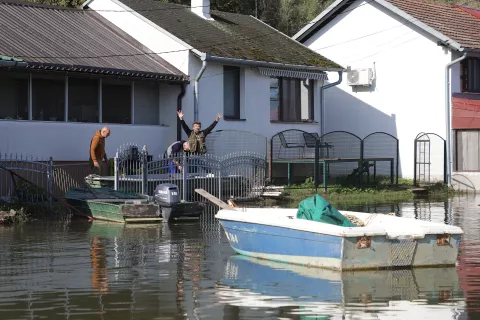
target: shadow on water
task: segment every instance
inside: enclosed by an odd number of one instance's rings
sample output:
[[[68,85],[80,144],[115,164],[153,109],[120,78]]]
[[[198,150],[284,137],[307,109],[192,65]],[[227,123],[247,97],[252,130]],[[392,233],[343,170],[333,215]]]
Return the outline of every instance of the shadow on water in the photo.
[[[399,216],[458,225],[464,230],[457,267],[369,272],[337,272],[278,263],[242,257],[234,254],[214,216],[217,207],[209,207],[199,221],[160,225],[127,225],[111,223],[75,221],[64,223],[27,224],[0,228],[0,319],[253,319],[465,319],[480,319],[480,218],[479,211],[480,197],[469,195],[442,201],[419,200],[389,204],[373,205],[338,206],[339,209],[383,213],[395,212]]]

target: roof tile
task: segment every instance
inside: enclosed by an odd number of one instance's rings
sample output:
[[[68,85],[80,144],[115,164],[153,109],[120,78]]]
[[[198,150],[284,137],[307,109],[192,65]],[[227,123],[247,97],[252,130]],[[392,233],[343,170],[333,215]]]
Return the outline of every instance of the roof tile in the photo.
[[[338,64],[324,57],[251,16],[211,10],[210,14],[214,21],[205,20],[191,11],[190,7],[151,0],[119,0],[124,4],[199,51],[226,58],[240,59],[298,65],[315,66],[330,68],[342,68]]]
[[[465,48],[480,49],[480,20],[462,7],[438,3],[426,0],[386,0],[398,8],[422,22],[439,32],[459,43]]]

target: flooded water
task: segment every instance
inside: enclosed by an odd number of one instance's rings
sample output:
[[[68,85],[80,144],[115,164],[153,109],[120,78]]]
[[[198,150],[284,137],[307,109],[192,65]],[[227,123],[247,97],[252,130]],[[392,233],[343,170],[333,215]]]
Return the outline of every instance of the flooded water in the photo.
[[[392,205],[337,206],[341,209],[375,212],[396,212],[407,217],[456,225],[463,228],[464,234],[457,267],[367,272],[336,272],[245,258],[234,254],[222,230],[211,213],[205,215],[201,221],[161,226],[126,226],[119,224],[76,221],[65,223],[44,223],[0,228],[0,319],[303,319],[480,319],[480,196],[471,195],[440,202],[417,201]]]

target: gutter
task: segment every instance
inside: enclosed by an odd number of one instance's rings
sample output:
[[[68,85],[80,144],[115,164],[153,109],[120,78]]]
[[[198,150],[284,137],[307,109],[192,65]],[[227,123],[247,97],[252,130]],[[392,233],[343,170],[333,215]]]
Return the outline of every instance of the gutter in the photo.
[[[250,60],[243,59],[229,58],[220,57],[211,55],[207,53],[201,56],[202,61],[208,61],[217,62],[225,64],[236,65],[244,65],[260,67],[277,68],[287,68],[295,70],[306,71],[336,71],[338,72],[346,70],[343,68],[330,68],[310,66],[304,66],[288,64]]]
[[[325,117],[325,105],[324,90],[337,85],[341,83],[343,74],[341,70],[337,73],[339,74],[339,79],[335,82],[324,85],[320,88],[320,122],[321,120],[320,136],[323,136],[325,133],[326,120]]]
[[[194,90],[194,121],[199,121],[198,116],[199,102],[198,85],[199,81],[203,74],[205,70],[207,65],[207,61],[202,58],[202,66],[195,78],[193,92]]]
[[[451,66],[463,60],[467,57],[467,51],[461,57],[448,63],[445,67],[445,103],[446,125],[447,159],[446,158],[447,168],[447,182],[448,186],[451,186],[453,168],[453,164],[452,133],[452,111],[450,103],[451,103],[451,96],[450,89],[451,85],[450,80],[450,74],[449,70]]]
[[[180,111],[182,108],[182,98],[184,97],[185,93],[185,84],[183,83],[180,84],[181,91],[177,98],[177,111]],[[180,141],[181,139],[181,125],[180,120],[177,116],[177,141]]]
[[[14,61],[4,60],[0,60],[0,66],[3,67],[18,67],[25,68],[27,67],[27,63],[23,61]]]

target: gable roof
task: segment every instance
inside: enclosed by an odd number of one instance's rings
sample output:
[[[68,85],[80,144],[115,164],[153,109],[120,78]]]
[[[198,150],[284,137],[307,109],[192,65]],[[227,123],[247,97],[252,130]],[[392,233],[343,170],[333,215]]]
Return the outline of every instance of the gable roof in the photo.
[[[465,49],[480,49],[480,20],[473,15],[462,8],[455,6],[444,4],[436,3],[426,0],[369,0],[382,6],[398,15],[437,38],[445,44],[456,50],[462,51]],[[323,12],[292,37],[302,42],[312,35],[342,11],[352,4],[355,0],[337,0]]]
[[[251,16],[211,10],[210,15],[215,20],[206,20],[191,11],[191,7],[152,0],[117,0],[124,5],[129,8],[200,52],[213,56],[225,58],[255,61],[270,62],[288,65],[316,67],[323,70],[343,70],[344,68],[332,61],[322,56],[257,19]]]
[[[471,8],[459,5],[453,5],[457,8],[466,12],[479,19],[480,19],[480,9]]]
[[[95,12],[88,12],[81,9],[75,9],[13,1],[0,0],[0,17],[3,27],[0,33],[0,56],[7,56],[2,58],[3,64],[34,69],[88,73],[122,76],[129,76],[153,79],[172,82],[183,82],[188,81],[188,77],[180,71],[155,54],[145,54],[146,49],[133,39],[129,37],[108,21]],[[11,58],[23,62],[15,64]]]

